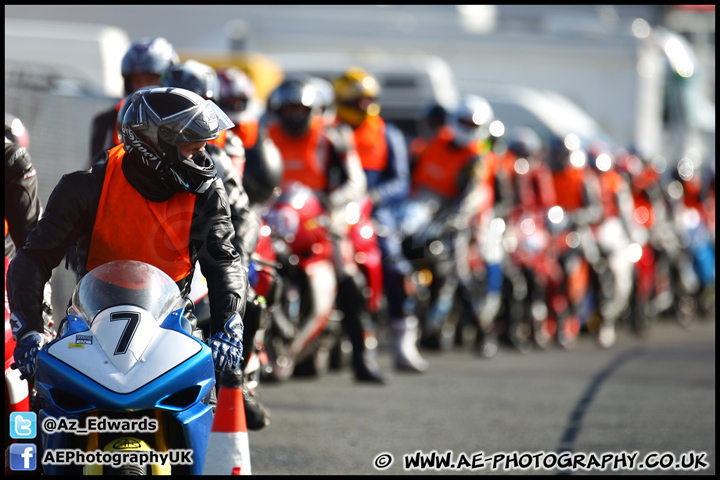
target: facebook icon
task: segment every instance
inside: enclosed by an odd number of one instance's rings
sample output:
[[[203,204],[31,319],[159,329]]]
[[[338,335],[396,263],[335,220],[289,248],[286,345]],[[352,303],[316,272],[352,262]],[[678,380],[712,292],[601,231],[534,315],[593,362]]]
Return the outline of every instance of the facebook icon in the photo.
[[[25,443],[15,443],[10,445],[9,453],[10,459],[10,469],[14,471],[24,471],[35,470],[37,464],[36,445]]]

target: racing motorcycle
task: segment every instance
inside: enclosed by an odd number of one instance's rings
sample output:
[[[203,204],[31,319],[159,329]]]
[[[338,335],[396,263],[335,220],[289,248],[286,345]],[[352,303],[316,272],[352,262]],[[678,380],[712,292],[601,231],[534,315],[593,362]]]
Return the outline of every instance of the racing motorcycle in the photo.
[[[17,412],[29,411],[29,394],[28,383],[24,380],[20,379],[20,374],[19,370],[12,369],[11,366],[14,362],[13,354],[16,343],[13,337],[10,322],[10,311],[7,290],[7,272],[10,261],[6,255],[5,260],[5,394],[5,419],[9,418],[10,413]],[[5,435],[5,446],[7,447],[12,441],[7,429]]]
[[[270,379],[284,381],[294,374],[315,375],[323,373],[329,368],[331,351],[339,340],[342,330],[339,316],[334,308],[338,289],[336,274],[333,262],[333,247],[330,237],[328,216],[315,193],[309,188],[297,182],[283,185],[282,192],[267,213],[263,216],[276,258],[274,270],[280,275],[275,276],[273,292],[269,296],[269,310],[271,314],[271,326],[266,332],[264,344],[268,362],[263,372]]]
[[[436,215],[440,204],[422,195],[416,198],[409,198],[402,203],[397,213],[398,226],[403,236],[402,246],[404,255],[413,266],[412,280],[416,287],[417,315],[421,322],[421,331],[420,344],[427,348],[447,350],[453,347],[462,328],[460,322],[463,317],[461,302],[457,301],[458,283],[456,276],[452,275],[454,266],[453,253],[453,228],[442,215]]]
[[[559,288],[555,289],[549,307],[556,321],[555,329],[555,337],[558,344],[564,348],[571,349],[576,345],[581,327],[586,326],[597,319],[597,302],[592,268],[587,259],[585,249],[592,249],[594,245],[585,245],[589,240],[571,220],[559,206],[553,206],[548,211],[548,226],[552,239],[551,254],[558,259],[563,269],[563,280]]]
[[[564,277],[563,269],[553,251],[552,238],[547,227],[548,220],[545,212],[517,209],[508,216],[508,223],[503,240],[503,244],[509,258],[505,270],[503,305],[501,317],[507,339],[515,348],[524,353],[528,351],[535,345],[544,349],[550,346],[555,337],[559,315],[563,325],[569,313],[569,305],[562,288]]]
[[[192,335],[192,327],[184,315],[184,302],[174,281],[162,271],[143,262],[123,260],[105,263],[86,274],[75,287],[67,316],[59,326],[57,338],[38,354],[35,384],[42,408],[37,416],[43,450],[72,449],[89,452],[118,454],[112,462],[85,457],[93,463],[64,465],[44,463],[44,474],[123,474],[184,475],[201,474],[214,413],[209,401],[215,382],[215,374],[210,348]],[[40,427],[49,418],[59,426],[61,418],[80,427],[89,427],[86,432],[58,431],[48,433]],[[136,454],[142,461],[126,463],[120,461],[119,453]],[[104,421],[107,428],[92,428],[93,422],[99,426]],[[153,452],[172,456],[163,459],[160,455],[150,456]]]

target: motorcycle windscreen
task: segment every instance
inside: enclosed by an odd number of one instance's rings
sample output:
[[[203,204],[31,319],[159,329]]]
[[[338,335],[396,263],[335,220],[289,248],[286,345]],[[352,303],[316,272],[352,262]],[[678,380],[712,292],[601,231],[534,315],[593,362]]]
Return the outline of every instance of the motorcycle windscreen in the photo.
[[[180,292],[174,281],[162,271],[151,265],[136,261],[120,260],[101,265],[86,274],[78,284],[73,292],[71,313],[82,319],[90,327],[89,331],[78,332],[59,339],[48,347],[48,353],[114,392],[125,393],[136,390],[199,352],[203,347],[198,341],[178,331],[162,328],[161,324],[168,315],[175,314],[182,303]]]

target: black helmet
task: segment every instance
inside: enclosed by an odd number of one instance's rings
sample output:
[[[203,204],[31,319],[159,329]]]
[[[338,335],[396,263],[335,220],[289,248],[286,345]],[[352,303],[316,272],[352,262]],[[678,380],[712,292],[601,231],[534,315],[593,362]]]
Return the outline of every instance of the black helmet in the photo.
[[[423,103],[418,110],[415,122],[416,130],[418,134],[425,137],[429,137],[440,128],[446,124],[448,114],[448,110],[441,104],[433,100]]]
[[[519,158],[524,158],[529,159],[534,158],[541,154],[543,147],[543,141],[537,132],[532,128],[525,126],[516,126],[509,132],[507,142],[507,148],[515,154]]]
[[[177,87],[192,91],[205,99],[212,100],[218,102],[220,87],[217,74],[213,68],[205,64],[193,60],[189,60],[184,63],[168,67],[162,75],[159,82],[160,87]]]
[[[313,118],[320,114],[321,99],[318,90],[307,78],[292,78],[286,80],[271,93],[268,99],[268,109],[277,119],[284,130],[290,135],[299,136],[307,131]]]
[[[160,75],[164,72],[166,68],[179,63],[179,57],[170,43],[164,37],[158,37],[154,38],[144,38],[132,43],[122,60],[121,70],[124,80],[125,92],[127,96],[133,92],[129,79],[130,75],[137,73],[148,73]]]
[[[157,88],[157,86],[147,86],[139,89],[124,98],[123,102],[118,112],[115,125],[117,132],[118,137],[122,140],[122,121],[131,103],[131,98],[136,94],[142,91],[148,90],[153,88]]]
[[[201,194],[206,190],[217,175],[216,167],[208,154],[203,149],[191,158],[181,156],[179,149],[180,144],[187,142],[208,141],[217,138],[221,132],[234,125],[216,104],[190,91],[178,88],[155,87],[136,92],[129,100],[130,104],[121,123],[122,137],[126,151],[157,172],[165,180],[190,193]]]
[[[251,203],[256,204],[261,204],[265,202],[273,196],[282,179],[284,165],[280,152],[270,138],[267,138],[252,148],[246,150],[246,158],[243,176],[243,186],[247,193]]]
[[[243,71],[236,67],[224,67],[217,70],[217,75],[219,83],[219,99],[216,103],[227,112],[241,112],[246,110],[248,102],[255,97],[255,87],[253,82],[249,76]]]

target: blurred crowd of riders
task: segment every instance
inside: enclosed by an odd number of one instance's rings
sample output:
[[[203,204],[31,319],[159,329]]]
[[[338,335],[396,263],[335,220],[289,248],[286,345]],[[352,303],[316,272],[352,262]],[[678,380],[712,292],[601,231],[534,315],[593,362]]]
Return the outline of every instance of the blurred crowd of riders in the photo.
[[[417,137],[410,138],[382,116],[381,88],[373,73],[351,65],[337,78],[325,79],[308,75],[289,75],[263,102],[246,72],[231,66],[216,69],[194,60],[182,61],[164,38],[147,38],[134,42],[121,62],[127,97],[93,119],[88,169],[121,140],[118,126],[134,92],[153,86],[185,88],[215,102],[236,125],[206,146],[225,184],[236,229],[235,243],[250,274],[251,286],[258,281],[251,266],[255,249],[267,232],[262,230],[282,193],[298,183],[314,192],[326,216],[335,275],[334,309],[340,313],[343,333],[338,341],[352,345],[351,364],[357,381],[385,384],[388,377],[377,364],[378,330],[388,332],[396,369],[420,374],[432,367],[420,353],[425,349],[467,348],[482,358],[495,357],[503,343],[527,353],[531,348],[572,347],[581,335],[592,335],[603,349],[613,345],[620,330],[642,334],[661,318],[674,318],[687,327],[713,313],[715,300],[715,159],[663,158],[662,152],[644,151],[639,145],[617,146],[569,134],[563,138],[544,138],[528,126],[505,127],[489,102],[479,95],[465,94],[455,106],[426,103],[418,107]],[[36,220],[41,207],[13,200],[11,183],[24,175],[10,175],[9,145],[20,144],[32,153],[20,120],[6,114],[6,257],[23,245],[26,235],[15,234],[14,209],[33,209]],[[378,246],[380,270],[374,272],[348,226],[347,212],[364,205],[371,229],[359,232]],[[252,323],[253,309],[266,309],[267,300],[252,288],[248,296],[244,343],[246,355],[252,350],[255,332],[269,327]],[[355,245],[354,262],[344,257],[347,241]],[[259,429],[269,422],[263,418],[247,426]]]

